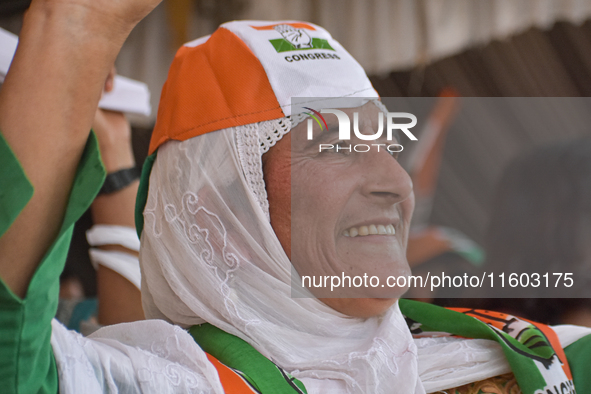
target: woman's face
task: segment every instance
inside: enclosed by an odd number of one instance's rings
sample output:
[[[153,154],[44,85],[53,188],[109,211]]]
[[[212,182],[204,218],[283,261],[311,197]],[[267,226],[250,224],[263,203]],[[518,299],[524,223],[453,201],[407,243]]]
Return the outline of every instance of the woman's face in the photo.
[[[414,197],[410,178],[397,161],[396,157],[381,146],[379,153],[374,145],[369,152],[349,152],[348,146],[356,144],[395,144],[396,142],[384,140],[362,141],[354,137],[349,141],[339,141],[337,116],[327,114],[325,118],[329,129],[323,131],[315,124],[314,141],[307,140],[307,122],[303,122],[295,128],[262,158],[270,208],[271,224],[289,258],[300,276],[356,276],[379,277],[379,286],[362,286],[330,291],[330,280],[327,288],[310,288],[325,304],[342,313],[357,317],[368,317],[380,314],[387,310],[406,289],[386,286],[388,276],[404,276],[411,273],[405,256],[409,226],[414,205]],[[371,102],[361,107],[343,110],[353,122],[353,112],[359,112],[359,131],[364,134],[374,134],[378,127],[379,109]],[[339,150],[319,150],[319,143],[340,146]]]

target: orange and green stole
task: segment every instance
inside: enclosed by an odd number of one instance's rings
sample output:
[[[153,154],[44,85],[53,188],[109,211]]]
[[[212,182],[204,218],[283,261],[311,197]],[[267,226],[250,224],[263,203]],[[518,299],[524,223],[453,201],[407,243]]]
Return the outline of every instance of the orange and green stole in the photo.
[[[555,332],[548,326],[502,313],[464,308],[448,309],[425,303],[401,299],[399,305],[414,337],[453,335],[468,338],[490,339],[499,343],[510,365],[518,385],[512,392],[528,394],[577,394],[567,358]],[[248,343],[209,324],[190,327],[189,332],[207,354],[208,358],[217,369],[223,388],[227,394],[303,394],[307,392],[303,384],[257,351]],[[580,340],[584,345],[569,348],[569,358],[578,359],[577,382],[579,394],[591,393],[591,374],[584,371],[591,369],[587,362],[591,359],[591,335]],[[449,390],[448,393],[495,393],[484,388],[480,389],[473,384]],[[499,383],[499,387],[505,387],[510,377]],[[493,383],[494,379],[486,379],[488,386]]]
[[[490,339],[499,343],[510,366],[521,391],[515,391],[527,394],[576,394],[571,370],[565,353],[554,330],[548,326],[510,315],[491,311],[462,308],[443,308],[430,304],[408,300],[400,300],[400,308],[407,321],[412,334],[416,337],[453,335],[468,338]],[[495,391],[475,391],[485,393]],[[588,386],[590,382],[581,382]]]
[[[204,324],[191,327],[188,331],[207,355],[209,360],[217,370],[223,388],[226,394],[308,394],[303,384],[288,373],[265,357],[245,341],[233,335],[229,334],[210,324]]]

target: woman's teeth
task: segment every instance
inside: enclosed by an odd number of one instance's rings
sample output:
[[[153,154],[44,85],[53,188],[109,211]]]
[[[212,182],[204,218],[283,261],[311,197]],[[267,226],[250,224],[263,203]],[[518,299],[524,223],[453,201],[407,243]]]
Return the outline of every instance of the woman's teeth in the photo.
[[[368,226],[352,227],[347,230],[343,231],[343,235],[346,237],[353,237],[371,235],[395,235],[395,230],[394,226],[390,224],[385,226],[383,225],[372,225],[374,224]]]

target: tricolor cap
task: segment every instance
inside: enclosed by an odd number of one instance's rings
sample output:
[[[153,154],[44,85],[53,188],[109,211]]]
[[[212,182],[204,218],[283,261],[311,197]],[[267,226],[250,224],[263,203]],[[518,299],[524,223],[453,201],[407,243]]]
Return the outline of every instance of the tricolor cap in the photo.
[[[306,112],[303,107],[315,109],[353,107],[351,98],[378,98],[377,94],[361,66],[326,30],[314,24],[294,21],[236,21],[223,24],[211,35],[189,42],[180,48],[171,65],[166,83],[163,87],[156,122],[149,149],[149,157],[144,167],[136,208],[136,226],[139,234],[143,226],[143,210],[147,196],[149,174],[156,150],[164,143],[170,140],[183,141],[212,131],[284,117],[292,114]],[[297,101],[297,107],[292,107],[292,99]],[[334,98],[330,103],[323,98]]]

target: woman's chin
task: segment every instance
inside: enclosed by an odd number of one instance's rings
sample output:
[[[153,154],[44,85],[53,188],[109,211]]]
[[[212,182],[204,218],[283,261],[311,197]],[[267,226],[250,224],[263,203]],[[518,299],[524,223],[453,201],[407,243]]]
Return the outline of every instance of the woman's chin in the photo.
[[[387,311],[399,298],[320,298],[321,301],[336,311],[351,317],[360,318],[369,318],[381,315]]]

